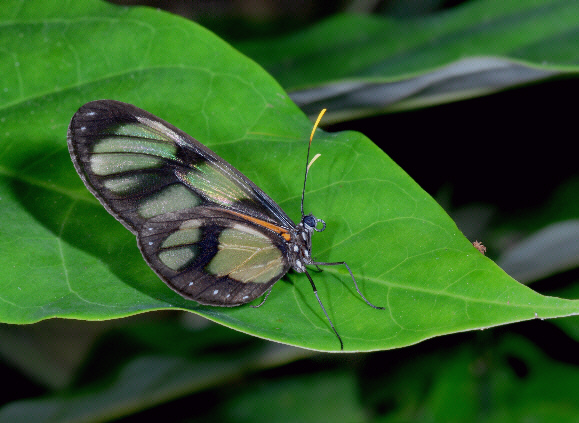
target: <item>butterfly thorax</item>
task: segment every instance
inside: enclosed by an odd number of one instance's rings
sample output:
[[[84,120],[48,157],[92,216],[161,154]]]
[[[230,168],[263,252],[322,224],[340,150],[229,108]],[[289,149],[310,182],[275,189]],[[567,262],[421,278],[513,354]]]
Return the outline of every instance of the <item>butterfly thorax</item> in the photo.
[[[323,220],[315,218],[312,214],[305,216],[303,216],[301,222],[295,227],[291,234],[291,239],[289,243],[288,253],[289,263],[294,270],[300,273],[304,273],[306,270],[305,265],[310,264],[313,262],[311,255],[311,238],[313,231],[322,231],[325,227],[325,223]],[[323,222],[323,229],[317,229],[316,226],[318,222]]]

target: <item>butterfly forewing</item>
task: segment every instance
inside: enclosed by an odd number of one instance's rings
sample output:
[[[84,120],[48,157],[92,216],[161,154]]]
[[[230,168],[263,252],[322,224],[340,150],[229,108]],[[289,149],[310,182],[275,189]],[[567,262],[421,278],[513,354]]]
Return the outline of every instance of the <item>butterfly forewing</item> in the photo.
[[[73,117],[68,131],[68,146],[76,169],[89,189],[112,214],[137,236],[140,249],[148,263],[169,286],[182,295],[204,304],[226,306],[243,304],[257,298],[289,270],[287,243],[294,224],[275,202],[237,170],[187,134],[151,114],[132,105],[110,100],[102,100],[85,104]]]

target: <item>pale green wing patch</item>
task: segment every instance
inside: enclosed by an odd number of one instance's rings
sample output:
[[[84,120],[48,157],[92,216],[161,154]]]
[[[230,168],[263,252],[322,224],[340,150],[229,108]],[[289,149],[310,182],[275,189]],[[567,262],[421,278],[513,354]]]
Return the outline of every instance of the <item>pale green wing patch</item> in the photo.
[[[185,186],[178,184],[173,184],[144,199],[141,203],[138,210],[139,215],[146,219],[166,213],[193,208],[201,204],[201,200],[190,190]]]
[[[165,265],[172,270],[177,271],[181,270],[185,268],[192,263],[194,259],[198,256],[199,252],[198,247],[194,245],[192,246],[186,246],[178,248],[167,250],[163,250],[159,252],[158,256],[160,261]]]
[[[232,227],[223,230],[219,236],[218,252],[206,268],[210,273],[220,277],[225,276],[244,283],[250,282],[259,283],[268,283],[275,277],[286,272],[282,253],[269,237],[245,225],[237,224]]]
[[[148,155],[125,154],[121,153],[116,153],[114,154],[93,154],[90,160],[91,170],[95,175],[104,176],[114,175],[137,170],[157,168],[162,165],[162,159],[157,157]]]
[[[160,261],[171,270],[178,271],[190,265],[200,252],[197,242],[201,241],[202,236],[201,231],[202,221],[197,219],[193,219],[182,223],[178,230],[169,235],[161,244],[161,248],[158,255]]]
[[[161,243],[158,255],[159,260],[166,266],[175,271],[182,270],[192,263],[194,259],[198,256],[200,249],[197,244],[202,238],[202,232],[203,220],[193,219],[183,222],[176,231],[172,233]]]
[[[218,167],[217,163],[203,162],[194,166],[196,171],[182,172],[177,172],[178,178],[186,184],[203,194],[207,198],[222,206],[231,207],[242,200],[253,200],[251,193],[248,192],[246,183],[237,183],[230,174],[224,173],[224,169]]]
[[[114,194],[120,197],[128,196],[142,192],[143,188],[158,185],[160,184],[161,178],[156,173],[133,173],[135,174],[122,175],[107,179],[103,181],[104,187]]]
[[[132,137],[110,137],[102,138],[99,142],[94,144],[93,153],[97,154],[102,153],[125,153],[146,154],[175,160],[177,149],[175,145],[167,142],[150,141],[145,139]],[[139,128],[137,125],[125,125],[128,126]],[[141,133],[144,131],[140,131],[137,133]]]

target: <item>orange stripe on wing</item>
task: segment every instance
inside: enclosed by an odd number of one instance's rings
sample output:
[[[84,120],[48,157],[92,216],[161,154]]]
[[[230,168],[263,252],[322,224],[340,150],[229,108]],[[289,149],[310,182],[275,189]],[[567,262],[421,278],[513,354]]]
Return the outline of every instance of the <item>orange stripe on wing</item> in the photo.
[[[291,239],[291,235],[286,229],[273,224],[263,220],[250,216],[230,210],[224,210],[224,211],[242,218],[242,219],[250,221],[258,225],[262,226],[271,230],[281,235],[288,243]]]

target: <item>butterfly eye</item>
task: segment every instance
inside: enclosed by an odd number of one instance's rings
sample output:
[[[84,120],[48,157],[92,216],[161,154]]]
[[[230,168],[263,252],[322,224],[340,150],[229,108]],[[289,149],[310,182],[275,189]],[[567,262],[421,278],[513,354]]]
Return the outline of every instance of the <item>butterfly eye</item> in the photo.
[[[316,217],[311,214],[308,215],[303,217],[303,218],[302,222],[305,227],[306,230],[310,231],[315,230],[316,232],[320,232],[326,229],[326,222],[321,219],[316,218]],[[317,228],[318,223],[322,223],[322,228],[320,229]]]
[[[305,227],[306,225],[306,229],[310,231],[316,227],[317,223],[316,219],[312,214],[303,217],[303,223]]]

